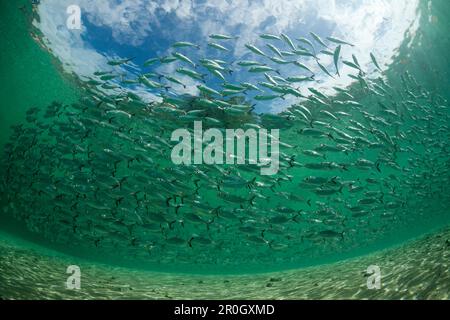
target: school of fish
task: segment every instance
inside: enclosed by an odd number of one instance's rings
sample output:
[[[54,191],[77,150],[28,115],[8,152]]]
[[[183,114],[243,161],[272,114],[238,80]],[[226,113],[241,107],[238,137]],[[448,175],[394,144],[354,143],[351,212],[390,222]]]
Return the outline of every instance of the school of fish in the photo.
[[[238,265],[243,264],[284,265],[364,247],[431,214],[444,214],[450,202],[449,185],[450,116],[447,100],[427,90],[407,71],[392,84],[383,75],[383,67],[370,52],[371,70],[364,70],[355,55],[350,61],[342,60],[342,51],[352,49],[353,44],[333,37],[322,38],[312,32],[307,38],[291,39],[288,35],[263,34],[259,37],[267,43],[264,48],[249,43],[244,46],[251,59],[228,61],[212,56],[198,59],[195,53],[202,47],[198,44],[182,41],[172,44],[171,55],[149,58],[141,67],[152,69],[136,76],[107,71],[98,71],[84,83],[84,97],[72,106],[56,102],[44,109],[30,108],[26,115],[26,123],[16,126],[3,155],[1,192],[7,203],[3,211],[24,222],[29,230],[43,235],[53,242],[74,247],[80,246],[128,259],[162,265]],[[171,133],[178,128],[193,130],[193,121],[202,121],[205,128],[281,129],[280,172],[273,176],[262,176],[258,165],[173,165],[170,156],[175,142],[171,141]],[[341,77],[343,66],[349,67],[355,83],[347,88],[334,87],[333,94],[325,93],[313,86],[322,77]],[[222,34],[212,34],[206,46],[220,57],[238,37]],[[289,103],[285,110],[277,114],[255,112],[255,107],[274,100]],[[147,102],[131,89],[139,84],[162,100]],[[198,94],[178,94],[187,85],[181,80],[186,76],[197,82]],[[174,73],[158,73],[153,68],[163,64],[175,64]],[[134,59],[117,59],[108,62],[112,68],[130,63]],[[298,71],[298,76],[283,77],[281,65]],[[321,63],[318,53],[333,57],[333,67]],[[246,74],[244,82],[231,81],[233,73]]]

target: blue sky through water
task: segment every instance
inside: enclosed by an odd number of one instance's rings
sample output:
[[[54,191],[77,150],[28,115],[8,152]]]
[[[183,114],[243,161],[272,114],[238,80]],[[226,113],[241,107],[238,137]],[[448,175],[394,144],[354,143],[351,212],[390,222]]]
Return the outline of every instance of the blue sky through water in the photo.
[[[143,0],[103,0],[99,1],[79,0],[47,0],[41,2],[37,8],[41,21],[34,24],[43,32],[45,43],[60,60],[67,71],[73,72],[82,77],[90,77],[95,71],[110,70],[120,73],[127,72],[136,74],[127,76],[132,78],[143,72],[155,72],[175,75],[187,86],[172,85],[171,91],[177,94],[198,94],[197,86],[200,82],[175,73],[176,67],[189,66],[182,62],[163,65],[157,64],[151,68],[143,68],[142,63],[149,58],[167,56],[176,50],[196,61],[200,58],[216,58],[232,63],[233,74],[225,74],[228,82],[252,82],[265,81],[263,74],[252,74],[237,66],[236,62],[243,59],[256,60],[267,62],[266,58],[250,53],[244,44],[251,43],[272,56],[276,56],[265,44],[272,43],[281,50],[290,49],[285,42],[263,40],[258,36],[263,33],[279,34],[284,32],[299,45],[297,38],[304,37],[313,41],[308,32],[314,32],[323,38],[333,36],[354,43],[356,47],[343,46],[342,59],[351,60],[351,55],[355,53],[364,69],[371,70],[369,53],[373,51],[382,65],[389,64],[404,38],[405,31],[415,32],[418,0],[341,0],[300,0],[296,1],[282,0],[231,1],[221,0],[208,1],[172,0],[147,1]],[[348,86],[353,80],[346,75],[353,70],[341,65],[341,77],[331,78],[322,73],[313,59],[298,56],[292,58],[301,61],[318,74],[312,86],[326,93],[332,93],[332,86]],[[66,26],[67,15],[66,8],[74,4],[79,5],[82,12],[82,31],[68,30]],[[277,112],[289,106],[292,98],[285,100],[280,99],[259,104],[258,112]],[[308,75],[307,71],[287,65],[269,64],[278,69],[284,77]],[[134,57],[133,65],[113,68],[106,63],[109,59]],[[212,32],[239,36],[238,40],[218,41],[207,38]],[[134,90],[146,99],[159,99],[155,93],[142,86],[134,86]],[[189,41],[200,45],[202,49],[187,48],[175,49],[170,46],[177,41]],[[319,62],[334,72],[333,57],[318,53]],[[223,52],[206,46],[208,41],[218,42],[228,48],[230,52]],[[212,87],[222,82],[210,74],[205,81]],[[207,74],[206,69],[199,68],[199,72]],[[324,49],[316,45],[317,51]]]

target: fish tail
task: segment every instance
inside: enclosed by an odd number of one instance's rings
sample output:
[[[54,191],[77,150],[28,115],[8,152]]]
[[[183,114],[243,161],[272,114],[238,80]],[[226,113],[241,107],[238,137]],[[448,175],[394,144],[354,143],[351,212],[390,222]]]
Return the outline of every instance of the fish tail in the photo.
[[[264,234],[266,230],[265,229],[261,231],[261,236],[264,240]]]
[[[214,210],[217,212],[216,215],[218,218],[221,209],[222,207],[223,206],[219,206]]]
[[[253,207],[254,206],[254,202],[253,202],[256,197],[256,195],[253,195],[249,200],[250,205]]]
[[[300,215],[303,210],[301,208],[297,213],[297,215],[292,218],[292,222],[293,221],[296,223],[298,223],[298,220],[297,219]]]
[[[376,167],[377,171],[381,173],[380,164],[379,160],[376,164]]]

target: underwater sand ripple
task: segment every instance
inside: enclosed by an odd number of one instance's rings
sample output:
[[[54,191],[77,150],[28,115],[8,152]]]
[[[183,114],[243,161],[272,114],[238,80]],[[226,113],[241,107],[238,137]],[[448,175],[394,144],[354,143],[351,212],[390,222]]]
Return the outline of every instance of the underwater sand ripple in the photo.
[[[60,256],[47,250],[45,253],[23,246],[8,238],[0,240],[0,294],[2,299],[449,299],[450,285],[450,275],[448,267],[450,252],[450,227],[442,231],[398,247],[378,252],[374,254],[332,264],[283,272],[249,275],[215,276],[189,275],[149,272],[95,264],[79,260],[74,262],[69,256]],[[82,269],[81,290],[77,291],[66,290],[65,283],[67,278],[66,267],[76,262]],[[382,275],[380,290],[367,290],[366,270],[369,265],[379,265]]]

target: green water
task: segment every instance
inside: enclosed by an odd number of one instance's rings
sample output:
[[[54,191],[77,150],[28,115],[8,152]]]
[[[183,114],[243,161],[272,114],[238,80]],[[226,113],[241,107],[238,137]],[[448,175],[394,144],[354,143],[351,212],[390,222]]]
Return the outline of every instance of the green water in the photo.
[[[105,96],[62,73],[59,63],[32,38],[29,17],[18,9],[20,2],[2,1],[0,27],[2,36],[0,62],[0,119],[2,126],[0,141],[3,147],[9,140],[14,146],[13,157],[3,157],[2,175],[9,178],[2,193],[2,227],[34,241],[70,254],[110,264],[151,270],[193,273],[239,273],[289,269],[345,259],[375,251],[400,243],[450,222],[449,207],[449,115],[450,61],[447,53],[450,48],[449,23],[446,14],[450,9],[449,1],[422,1],[417,14],[420,26],[412,42],[408,33],[394,61],[384,73],[386,95],[381,97],[368,92],[357,83],[347,90],[363,107],[340,106],[333,109],[351,113],[351,119],[368,126],[364,112],[385,117],[392,126],[373,124],[374,128],[386,130],[393,143],[378,150],[357,143],[350,153],[327,154],[327,161],[351,165],[348,170],[341,169],[325,172],[298,167],[282,168],[275,178],[256,177],[256,181],[268,185],[275,184],[275,192],[269,188],[222,187],[227,193],[243,199],[243,203],[223,200],[214,184],[219,179],[239,176],[247,182],[255,178],[255,168],[222,167],[232,173],[226,175],[207,166],[198,166],[200,173],[188,167],[174,173],[167,146],[149,138],[158,136],[169,141],[171,131],[181,126],[192,127],[192,123],[179,120],[175,114],[162,110],[145,111],[140,101],[123,102],[120,109],[134,114],[133,120],[119,119],[118,124],[134,129],[128,133],[132,141],[111,134],[107,125],[98,126],[85,118],[103,120],[96,111],[108,109],[97,102]],[[95,157],[91,160],[85,153],[71,158],[73,146],[62,146],[69,136],[83,149],[89,148],[98,156],[106,147],[124,158],[142,153],[135,149],[138,129],[145,132],[145,141],[155,145],[147,151],[155,163],[147,166],[136,160],[129,166],[120,163],[116,174],[119,178],[131,175],[128,195],[117,204],[122,195],[111,187],[110,176],[98,174],[97,181],[87,181],[86,175],[103,166],[112,170],[116,159]],[[323,198],[298,185],[309,175],[350,181],[367,191],[383,193],[383,200],[369,206],[365,215],[357,218],[347,209],[365,196],[350,193],[348,185],[339,193]],[[296,155],[299,163],[315,163],[319,161],[301,155],[299,150],[310,149],[331,141],[299,136],[298,130],[308,126],[281,113],[278,117],[263,116],[258,121],[266,128],[281,128],[282,142],[302,147],[295,149],[280,149],[289,156]],[[34,124],[28,124],[25,115],[29,107],[61,112],[57,117],[39,118],[40,124],[55,126],[37,134],[23,135],[37,137],[39,148],[30,140],[14,135],[11,125],[26,124],[24,128],[36,128]],[[105,180],[98,195],[91,189],[82,189],[72,177],[81,162],[85,166],[80,177],[86,186],[96,186]],[[81,142],[72,122],[74,118],[83,120],[86,128],[95,129],[95,135],[87,135]],[[230,117],[223,120],[230,128],[258,120],[248,114],[245,119]],[[379,102],[388,105],[394,103],[401,117],[382,114]],[[378,159],[393,155],[398,169],[382,163],[380,172],[374,167]],[[361,157],[375,164],[364,171],[352,165]],[[349,117],[332,125],[342,131],[350,127]],[[305,104],[315,112],[323,107],[311,101]],[[141,173],[150,174],[149,183],[135,178]],[[281,215],[289,220],[278,224],[270,219]],[[319,211],[324,208],[334,210],[331,215],[320,216]],[[304,198],[300,201],[285,198],[286,193]],[[196,222],[188,213],[196,213],[204,222]],[[380,141],[373,133],[366,133],[371,142]],[[252,205],[248,201],[256,191],[258,196]],[[216,110],[207,114],[222,120]],[[336,233],[321,236],[320,232],[331,230]],[[165,217],[163,222],[154,216],[157,212]],[[169,244],[167,239],[184,240],[177,243]],[[179,199],[167,202],[176,193]],[[196,195],[196,179],[201,186]],[[337,95],[336,101],[348,100]],[[47,186],[54,189],[42,193]],[[33,175],[41,166],[46,168]],[[408,100],[414,103],[407,108]]]
[[[64,101],[71,102],[76,101],[78,95],[77,91],[66,78],[59,71],[59,66],[50,55],[41,48],[31,36],[30,22],[31,12],[29,7],[27,11],[26,15],[18,8],[29,3],[29,1],[2,1],[0,5],[2,16],[0,23],[0,28],[2,36],[0,61],[1,71],[0,75],[2,104],[0,111],[0,116],[2,127],[0,134],[0,142],[2,146],[8,139],[11,133],[10,126],[21,123],[24,119],[26,110],[32,106],[43,107],[54,101]]]

